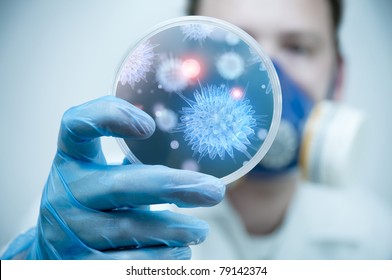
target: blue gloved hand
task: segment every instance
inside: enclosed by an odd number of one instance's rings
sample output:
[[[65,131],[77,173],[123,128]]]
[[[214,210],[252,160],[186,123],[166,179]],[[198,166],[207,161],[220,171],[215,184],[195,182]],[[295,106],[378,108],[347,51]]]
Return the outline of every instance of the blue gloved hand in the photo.
[[[173,203],[180,207],[213,206],[223,199],[225,188],[219,179],[196,172],[172,169],[162,166],[152,166],[137,164],[107,165],[100,145],[100,136],[108,136],[143,139],[150,136],[155,128],[154,121],[146,114],[127,102],[111,96],[107,96],[69,109],[62,118],[58,141],[58,150],[54,160],[48,180],[43,191],[37,227],[16,239],[1,258],[56,259],[188,259],[192,256],[189,245],[202,242],[208,233],[208,224],[196,218],[168,211],[151,211],[148,205],[166,203]]]

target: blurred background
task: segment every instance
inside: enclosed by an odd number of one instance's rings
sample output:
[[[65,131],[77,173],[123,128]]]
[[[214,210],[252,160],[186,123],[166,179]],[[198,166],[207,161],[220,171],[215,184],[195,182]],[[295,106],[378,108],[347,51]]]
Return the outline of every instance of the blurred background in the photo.
[[[115,0],[111,1],[75,0],[62,1],[42,0],[0,0],[0,126],[2,130],[0,141],[0,248],[20,232],[35,224],[42,189],[45,183],[56,149],[57,134],[62,113],[70,107],[110,93],[117,70],[128,49],[152,26],[164,20],[184,15],[186,0],[161,1],[157,0]],[[392,157],[391,107],[392,101],[392,31],[392,0],[345,0],[345,14],[341,32],[342,47],[346,62],[346,77],[344,102],[364,111],[367,115],[369,140],[365,149],[360,152],[361,172],[353,175],[353,186],[370,189],[392,204],[392,175],[390,161]],[[105,148],[120,154],[115,143],[105,140]]]

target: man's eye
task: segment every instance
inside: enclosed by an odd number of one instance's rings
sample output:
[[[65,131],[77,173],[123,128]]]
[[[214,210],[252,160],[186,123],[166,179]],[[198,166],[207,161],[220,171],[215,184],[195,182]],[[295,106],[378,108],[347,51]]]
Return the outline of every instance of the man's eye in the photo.
[[[311,55],[312,53],[312,48],[311,48],[308,46],[302,45],[304,44],[288,43],[290,44],[285,44],[284,47],[286,50],[292,54],[297,55]]]

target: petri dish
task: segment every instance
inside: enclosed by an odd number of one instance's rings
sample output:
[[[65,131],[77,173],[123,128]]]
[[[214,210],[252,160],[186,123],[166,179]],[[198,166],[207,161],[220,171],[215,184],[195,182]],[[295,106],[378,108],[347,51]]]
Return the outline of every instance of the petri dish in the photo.
[[[154,27],[130,49],[118,70],[112,90],[114,95],[127,101],[149,114],[156,121],[156,129],[152,136],[144,140],[118,139],[119,145],[131,163],[157,164],[179,169],[186,169],[205,173],[221,178],[224,183],[228,184],[248,173],[264,156],[270,147],[276,135],[281,115],[281,91],[278,78],[272,62],[253,38],[241,29],[227,22],[214,18],[199,16],[186,16],[164,22]]]

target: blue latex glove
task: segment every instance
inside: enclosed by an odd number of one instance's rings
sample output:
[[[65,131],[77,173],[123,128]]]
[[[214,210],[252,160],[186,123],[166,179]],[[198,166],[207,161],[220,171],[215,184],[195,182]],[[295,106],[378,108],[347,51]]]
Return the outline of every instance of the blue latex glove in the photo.
[[[173,203],[180,207],[213,206],[223,199],[225,188],[219,179],[208,175],[190,171],[172,169],[162,166],[152,166],[137,164],[107,165],[100,145],[100,136],[108,136],[143,139],[150,136],[155,128],[154,121],[146,114],[127,102],[111,96],[107,96],[70,109],[63,115],[58,141],[58,150],[54,160],[48,180],[43,191],[37,227],[16,239],[1,258],[56,259],[188,259],[192,256],[189,245],[202,242],[208,233],[208,224],[195,218],[168,211],[150,211],[148,204]]]

